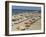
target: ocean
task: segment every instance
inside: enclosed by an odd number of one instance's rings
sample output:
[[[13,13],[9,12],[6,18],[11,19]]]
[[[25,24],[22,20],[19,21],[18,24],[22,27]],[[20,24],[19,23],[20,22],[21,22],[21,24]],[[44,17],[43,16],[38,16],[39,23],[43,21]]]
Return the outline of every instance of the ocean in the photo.
[[[29,12],[28,13],[34,12],[37,13],[35,12],[41,13],[41,10],[28,10],[16,9],[12,9],[12,14],[17,14],[21,13],[25,13]]]

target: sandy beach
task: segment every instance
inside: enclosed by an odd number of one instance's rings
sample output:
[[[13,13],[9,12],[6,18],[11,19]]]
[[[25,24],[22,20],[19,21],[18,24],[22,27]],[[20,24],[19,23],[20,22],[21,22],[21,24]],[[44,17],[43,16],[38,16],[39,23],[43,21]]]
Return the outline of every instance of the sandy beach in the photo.
[[[18,31],[31,30],[40,30],[41,28],[41,14],[39,13],[22,13],[24,14],[13,15],[12,18],[12,31]]]

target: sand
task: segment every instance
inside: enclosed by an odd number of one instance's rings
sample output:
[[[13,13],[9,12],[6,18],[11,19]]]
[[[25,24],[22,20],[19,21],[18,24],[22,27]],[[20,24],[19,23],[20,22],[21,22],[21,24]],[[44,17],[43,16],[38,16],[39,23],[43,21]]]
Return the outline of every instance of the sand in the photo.
[[[41,28],[41,18],[34,22],[35,23],[29,24],[28,23],[29,27],[25,27],[27,24],[24,23],[27,22],[31,19],[30,17],[27,21],[26,18],[23,16],[24,17],[23,20],[26,20],[22,22],[17,24],[13,24],[12,29],[12,31],[19,31],[30,30],[40,30]],[[33,13],[29,14],[34,16],[31,17],[37,16],[41,15],[37,13],[31,14]],[[19,15],[20,15],[20,14],[19,13]],[[27,15],[28,15],[28,14],[27,13]],[[37,14],[37,15],[36,16],[36,14]],[[18,17],[17,16],[17,18],[18,18]],[[19,18],[20,18],[20,17],[19,16]],[[20,21],[21,21],[21,20],[20,19]],[[18,20],[18,22],[19,22],[19,21]]]

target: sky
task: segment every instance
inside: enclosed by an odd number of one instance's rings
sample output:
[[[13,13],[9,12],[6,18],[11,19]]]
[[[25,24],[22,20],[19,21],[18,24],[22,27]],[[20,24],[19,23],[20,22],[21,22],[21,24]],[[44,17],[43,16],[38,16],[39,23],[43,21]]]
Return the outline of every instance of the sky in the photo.
[[[29,10],[41,10],[41,7],[34,7],[30,6],[32,7],[26,6],[12,6],[12,9],[18,9]]]

